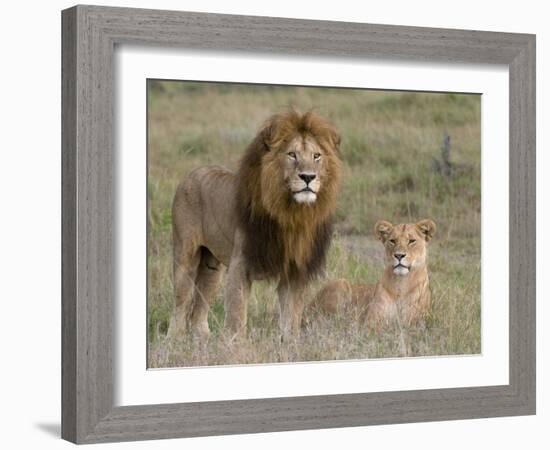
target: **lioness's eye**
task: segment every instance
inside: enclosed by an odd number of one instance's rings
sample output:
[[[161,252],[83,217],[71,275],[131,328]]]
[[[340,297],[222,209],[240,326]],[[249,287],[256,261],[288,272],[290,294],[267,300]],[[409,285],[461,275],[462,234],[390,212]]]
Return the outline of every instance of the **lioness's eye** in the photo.
[[[410,239],[412,240],[409,240],[408,244],[409,242],[409,246],[410,245],[414,244],[416,241],[415,239]]]
[[[292,159],[296,159],[296,154],[293,152],[289,152],[287,155]]]
[[[395,239],[391,239],[389,240],[390,244],[395,245],[396,241]]]
[[[321,156],[321,154],[319,153],[315,153],[314,156],[314,160],[316,161],[320,160]]]

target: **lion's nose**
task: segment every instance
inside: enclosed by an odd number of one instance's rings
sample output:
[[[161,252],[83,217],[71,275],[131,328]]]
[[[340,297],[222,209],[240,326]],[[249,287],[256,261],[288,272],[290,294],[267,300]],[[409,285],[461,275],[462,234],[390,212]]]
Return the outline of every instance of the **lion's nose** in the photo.
[[[394,257],[399,261],[407,255],[404,253],[394,253]]]
[[[306,184],[306,185],[316,178],[316,176],[315,174],[307,173],[300,173],[299,176]]]

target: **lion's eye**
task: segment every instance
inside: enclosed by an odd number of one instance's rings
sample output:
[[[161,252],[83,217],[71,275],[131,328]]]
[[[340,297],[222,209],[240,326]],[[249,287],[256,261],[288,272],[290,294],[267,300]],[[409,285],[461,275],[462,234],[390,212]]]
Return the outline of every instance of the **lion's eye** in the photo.
[[[391,239],[389,240],[390,244],[395,245],[396,244],[396,240],[395,239]]]
[[[290,152],[286,155],[290,156],[288,157],[295,160],[297,159],[296,154],[295,152]]]
[[[315,153],[313,156],[315,161],[319,161],[321,157],[321,154],[319,153]]]
[[[408,245],[412,245],[417,242],[416,241],[415,239],[414,239],[410,239],[408,243],[410,244]]]

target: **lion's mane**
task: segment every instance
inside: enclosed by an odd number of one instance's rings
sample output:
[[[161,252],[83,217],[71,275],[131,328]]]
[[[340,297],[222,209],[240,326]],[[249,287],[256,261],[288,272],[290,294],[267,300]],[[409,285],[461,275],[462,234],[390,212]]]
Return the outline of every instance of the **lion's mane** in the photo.
[[[339,157],[340,134],[332,124],[311,111],[302,114],[294,110],[274,116],[267,122],[247,149],[241,161],[237,176],[237,205],[240,224],[245,233],[244,254],[248,269],[267,278],[285,277],[289,279],[312,279],[323,269],[332,234],[332,224],[331,215],[334,210],[341,177],[341,165]],[[316,201],[310,205],[302,205],[294,201],[285,185],[279,164],[275,163],[275,153],[285,151],[287,145],[297,135],[313,137],[324,150],[323,162],[327,167]]]

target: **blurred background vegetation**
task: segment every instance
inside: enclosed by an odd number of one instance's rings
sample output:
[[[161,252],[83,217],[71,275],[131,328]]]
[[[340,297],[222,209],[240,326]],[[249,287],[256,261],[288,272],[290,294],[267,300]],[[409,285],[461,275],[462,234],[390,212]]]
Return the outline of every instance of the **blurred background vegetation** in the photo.
[[[272,362],[453,354],[474,354],[480,352],[480,270],[481,208],[480,166],[481,162],[480,95],[412,92],[148,80],[148,315],[149,365],[153,367]],[[198,166],[216,164],[235,169],[244,150],[268,116],[292,106],[302,111],[313,109],[334,123],[342,134],[343,183],[335,216],[336,230],[329,257],[328,276],[345,278],[356,283],[376,282],[382,270],[382,245],[372,237],[372,227],[377,220],[384,219],[394,223],[411,222],[428,217],[437,223],[438,231],[430,246],[429,265],[434,302],[433,317],[427,330],[395,330],[377,335],[369,335],[349,318],[336,318],[317,322],[304,332],[301,340],[290,347],[278,342],[276,297],[273,286],[256,282],[249,308],[248,341],[238,352],[222,340],[220,330],[223,319],[223,287],[209,316],[213,335],[206,348],[197,349],[184,339],[169,341],[164,337],[173,306],[171,271],[171,203],[177,184],[185,175]]]

